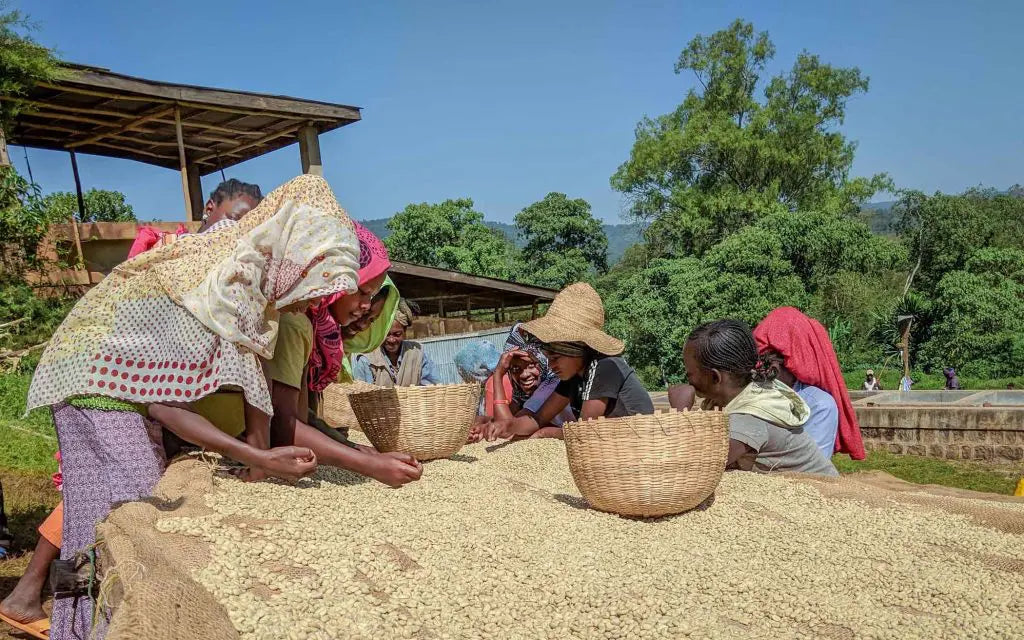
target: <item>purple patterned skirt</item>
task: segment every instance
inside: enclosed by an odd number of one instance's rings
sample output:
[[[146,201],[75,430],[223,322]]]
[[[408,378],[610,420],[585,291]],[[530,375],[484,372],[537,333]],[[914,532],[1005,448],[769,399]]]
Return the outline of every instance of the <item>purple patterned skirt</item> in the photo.
[[[62,458],[64,511],[61,559],[68,559],[93,545],[96,538],[95,525],[104,519],[117,503],[135,500],[149,495],[162,474],[166,465],[159,425],[134,412],[85,409],[62,403],[52,408]],[[49,636],[55,640],[87,640],[92,630],[93,606],[89,597],[55,599]],[[105,634],[106,620],[97,620],[98,628],[92,638],[102,638]]]

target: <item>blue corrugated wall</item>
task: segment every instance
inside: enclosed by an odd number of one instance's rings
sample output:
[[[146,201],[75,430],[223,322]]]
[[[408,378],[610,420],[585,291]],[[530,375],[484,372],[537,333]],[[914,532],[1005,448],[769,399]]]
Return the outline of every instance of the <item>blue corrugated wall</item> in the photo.
[[[493,343],[499,350],[503,348],[511,327],[504,327],[479,332],[419,339],[414,340],[422,345],[425,353],[435,364],[439,375],[444,384],[455,384],[464,382],[457,371],[455,363],[455,355],[465,346],[470,343],[482,340]]]

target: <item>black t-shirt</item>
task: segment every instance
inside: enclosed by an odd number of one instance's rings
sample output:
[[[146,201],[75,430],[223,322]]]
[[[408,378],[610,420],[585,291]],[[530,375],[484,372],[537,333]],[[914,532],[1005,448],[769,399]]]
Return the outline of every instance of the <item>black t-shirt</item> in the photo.
[[[643,386],[635,372],[622,357],[597,357],[588,365],[583,374],[559,383],[555,392],[570,399],[570,404],[576,416],[580,416],[583,403],[591,399],[608,399],[605,417],[620,417],[641,414],[654,414],[654,409],[650,395]]]

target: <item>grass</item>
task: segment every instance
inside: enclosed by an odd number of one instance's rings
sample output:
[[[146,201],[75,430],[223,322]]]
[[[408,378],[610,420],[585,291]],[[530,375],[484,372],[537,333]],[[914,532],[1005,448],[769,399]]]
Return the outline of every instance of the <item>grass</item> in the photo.
[[[1006,389],[1008,384],[1013,383],[1017,389],[1024,390],[1024,377],[1019,377],[1000,379],[976,378],[965,376],[959,376],[962,389],[969,390],[994,389],[999,390]],[[914,381],[913,390],[942,390],[945,385],[945,377],[941,372],[929,374],[918,371],[913,371],[911,377]],[[899,390],[899,384],[902,377],[902,370],[890,368],[882,370],[875,366],[874,370],[884,390]],[[864,381],[865,371],[868,367],[844,371],[843,376],[849,390],[861,390]]]
[[[1018,467],[1016,468],[958,461],[948,461],[916,456],[902,456],[879,451],[869,452],[865,460],[855,461],[844,455],[833,456],[833,462],[840,473],[847,474],[862,471],[883,471],[903,480],[918,484],[933,484],[962,489],[1001,494],[1012,495],[1019,479],[1024,472]]]

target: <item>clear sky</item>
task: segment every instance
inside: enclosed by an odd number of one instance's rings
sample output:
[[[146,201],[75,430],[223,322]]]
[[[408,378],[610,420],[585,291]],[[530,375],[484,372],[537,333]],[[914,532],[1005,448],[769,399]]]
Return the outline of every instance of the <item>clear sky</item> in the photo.
[[[1024,3],[1018,0],[956,1],[747,1],[605,2],[600,0],[353,2],[178,0],[171,2],[16,0],[13,5],[28,12],[41,28],[34,36],[68,60],[152,79],[297,96],[364,107],[363,121],[320,137],[325,175],[354,218],[389,217],[409,203],[470,196],[489,219],[510,221],[517,211],[553,190],[589,200],[597,216],[614,223],[620,219],[621,199],[609,186],[609,177],[628,156],[638,119],[671,111],[694,82],[692,76],[676,76],[671,69],[680,51],[696,33],[708,34],[741,17],[768,31],[777,47],[772,73],[789,68],[799,50],[805,49],[836,65],[857,66],[871,78],[871,91],[850,101],[844,132],[859,143],[854,175],[887,171],[899,186],[953,192],[978,184],[1002,188],[1024,181]],[[84,186],[123,190],[141,219],[184,219],[178,172],[127,161],[82,155],[79,160]],[[267,191],[300,172],[297,145],[228,169],[228,176],[259,183]],[[67,153],[28,150],[34,176],[46,192],[74,189]],[[25,170],[22,148],[10,148],[19,170]],[[220,179],[216,173],[203,179],[207,194]]]

